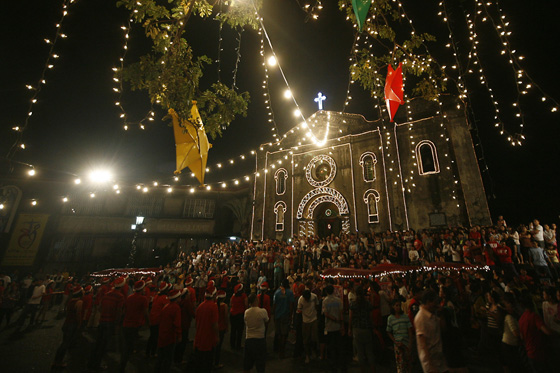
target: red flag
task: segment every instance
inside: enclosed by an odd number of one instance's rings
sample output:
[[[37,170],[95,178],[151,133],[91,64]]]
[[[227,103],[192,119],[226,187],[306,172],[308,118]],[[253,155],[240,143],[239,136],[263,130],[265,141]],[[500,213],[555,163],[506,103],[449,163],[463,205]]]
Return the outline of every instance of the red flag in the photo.
[[[389,63],[388,70],[385,87],[384,91],[387,108],[390,116],[390,121],[393,122],[393,119],[399,106],[400,105],[404,104],[403,95],[402,63],[400,63],[395,71]]]

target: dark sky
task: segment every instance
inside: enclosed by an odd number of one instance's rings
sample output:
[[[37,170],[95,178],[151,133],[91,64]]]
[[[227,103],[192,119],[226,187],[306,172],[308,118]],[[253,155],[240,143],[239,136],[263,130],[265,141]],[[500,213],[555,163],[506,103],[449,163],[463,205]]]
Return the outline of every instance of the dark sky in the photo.
[[[170,180],[174,166],[174,145],[172,131],[161,119],[163,111],[157,111],[157,121],[149,123],[145,132],[133,127],[128,131],[123,131],[113,92],[112,71],[122,53],[123,33],[120,27],[126,20],[126,12],[116,8],[114,0],[80,0],[71,6],[62,30],[69,37],[58,41],[55,51],[60,57],[47,75],[24,138],[27,149],[17,154],[15,160],[31,163],[50,177],[66,178],[67,173],[84,174],[92,167],[107,166],[112,168],[119,179],[131,183]],[[484,92],[477,88],[473,93],[480,140],[488,169],[485,179],[492,216],[502,214],[514,222],[526,221],[536,216],[546,221],[558,220],[559,197],[557,193],[560,113],[550,114],[550,107],[540,103],[540,95],[532,93],[526,101],[526,144],[522,147],[513,147],[497,134]],[[352,28],[335,6],[335,1],[323,1],[325,7],[317,21],[304,22],[306,16],[294,0],[265,0],[264,22],[293,92],[306,117],[318,109],[313,100],[319,90],[326,95],[325,109],[339,111],[343,107],[348,81],[348,59],[353,37]],[[24,85],[37,83],[49,48],[42,39],[52,38],[60,13],[61,1],[19,0],[10,2],[0,15],[2,57],[0,61],[0,155],[4,156],[13,139],[12,127],[21,124],[25,118],[30,95]],[[510,39],[517,52],[525,56],[524,67],[538,85],[555,98],[560,99],[558,62],[560,58],[560,28],[554,13],[550,11],[551,1],[539,2],[539,7],[530,2],[503,2],[513,34]],[[241,57],[237,79],[238,87],[251,93],[251,102],[248,117],[235,120],[221,138],[211,141],[214,146],[209,157],[209,167],[246,153],[272,138],[264,107],[258,36],[253,30],[242,33]],[[189,39],[197,49],[216,59],[217,54],[218,26],[216,22],[193,19],[189,27]],[[278,71],[270,69],[270,80],[274,114],[281,134],[297,124],[292,117],[293,107],[280,96],[284,88]],[[437,33],[442,23],[436,15],[436,0],[404,1],[406,8],[420,30]],[[234,65],[237,33],[224,27],[221,77],[224,82],[231,82]],[[123,101],[131,117],[141,118],[149,107],[147,98],[141,94],[127,93]],[[372,101],[354,84],[352,94],[355,99],[347,111],[362,114],[372,120]],[[247,161],[230,168],[230,173],[207,175],[211,182],[253,172],[254,161]],[[497,75],[492,82],[502,89],[505,102],[511,88],[502,76],[503,70],[497,62],[487,68]],[[142,31],[137,28],[131,35],[130,58],[143,52]],[[206,76],[216,77],[216,67],[210,67]],[[492,42],[490,36],[482,35],[482,40]],[[492,46],[482,51],[491,56]],[[189,176],[184,183],[193,183]]]

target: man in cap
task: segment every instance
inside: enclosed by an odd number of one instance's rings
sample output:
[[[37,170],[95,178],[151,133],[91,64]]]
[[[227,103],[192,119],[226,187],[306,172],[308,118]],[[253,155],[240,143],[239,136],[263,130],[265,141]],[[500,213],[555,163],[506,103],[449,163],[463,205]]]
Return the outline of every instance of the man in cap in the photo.
[[[198,306],[195,317],[196,321],[196,331],[194,343],[194,352],[197,358],[198,366],[197,372],[208,373],[212,372],[213,353],[213,349],[217,344],[219,340],[218,319],[218,308],[216,303],[213,299],[216,293],[216,289],[213,285],[209,285],[205,292],[205,301]]]
[[[120,372],[124,372],[129,358],[134,348],[135,343],[138,338],[138,329],[149,319],[148,310],[148,300],[142,293],[144,286],[144,281],[141,280],[134,283],[134,293],[127,298],[124,304],[125,313],[124,314],[123,326],[124,346],[121,356]]]
[[[75,343],[76,339],[79,334],[79,330],[82,324],[83,316],[83,303],[81,299],[84,291],[80,285],[76,285],[72,290],[71,296],[72,296],[67,305],[66,310],[67,313],[65,321],[62,327],[63,335],[63,340],[56,353],[53,365],[54,368],[62,368],[66,366],[63,362],[67,350]]]
[[[110,339],[115,333],[115,329],[121,318],[125,299],[120,289],[124,284],[124,278],[121,278],[115,281],[114,287],[104,294],[98,307],[99,315],[100,313],[99,323],[97,330],[97,336],[95,345],[90,357],[89,366],[90,370],[97,370],[102,368],[102,360],[105,354],[107,345]]]
[[[195,303],[196,305],[196,291],[193,287],[193,280],[191,276],[187,276],[187,277],[185,280],[185,285],[188,290],[190,298],[194,307]]]
[[[88,327],[97,327],[99,322],[100,312],[100,304],[104,295],[113,289],[110,284],[111,280],[107,277],[103,277],[100,282],[101,286],[97,290],[95,294],[94,301],[94,308],[92,316],[88,324]]]
[[[168,295],[169,302],[163,309],[161,314],[158,337],[158,350],[159,354],[155,369],[155,372],[169,372],[173,361],[173,356],[176,346],[182,339],[181,314],[181,309],[178,303],[183,292],[182,290],[171,290]]]
[[[165,282],[161,282],[159,286],[159,292],[154,299],[152,303],[152,307],[149,314],[150,334],[147,344],[146,351],[146,356],[155,356],[157,347],[158,336],[161,313],[163,309],[169,302],[167,294],[172,285]]]

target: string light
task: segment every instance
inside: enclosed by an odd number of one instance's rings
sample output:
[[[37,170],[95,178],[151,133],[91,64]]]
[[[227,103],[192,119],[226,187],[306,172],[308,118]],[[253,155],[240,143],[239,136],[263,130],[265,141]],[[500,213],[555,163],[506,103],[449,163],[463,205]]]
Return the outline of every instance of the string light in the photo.
[[[62,32],[62,25],[68,13],[69,6],[75,2],[75,0],[64,0],[62,3],[62,14],[55,26],[55,34],[52,40],[47,38],[44,39],[45,43],[50,47],[42,70],[38,81],[35,86],[28,84],[24,87],[33,92],[29,102],[26,115],[21,126],[16,126],[17,129],[15,139],[6,156],[7,159],[12,159],[19,149],[23,150],[26,148],[24,143],[22,142],[24,133],[28,127],[30,118],[33,113],[33,107],[38,102],[38,98],[44,84],[46,84],[46,78],[47,71],[51,70],[55,67],[53,60],[58,59],[59,55],[54,52],[59,38],[64,38],[68,37]]]

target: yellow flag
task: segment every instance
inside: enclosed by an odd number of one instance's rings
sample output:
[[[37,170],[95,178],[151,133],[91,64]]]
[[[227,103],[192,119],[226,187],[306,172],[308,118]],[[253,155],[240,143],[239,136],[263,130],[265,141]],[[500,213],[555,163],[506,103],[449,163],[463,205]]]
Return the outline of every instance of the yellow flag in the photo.
[[[204,180],[208,154],[211,145],[208,140],[201,118],[194,100],[191,109],[191,114],[188,120],[183,120],[180,124],[178,115],[173,109],[169,109],[169,114],[172,118],[176,147],[176,167],[175,174],[180,174],[185,167],[189,167],[192,172],[201,184],[204,185]]]

